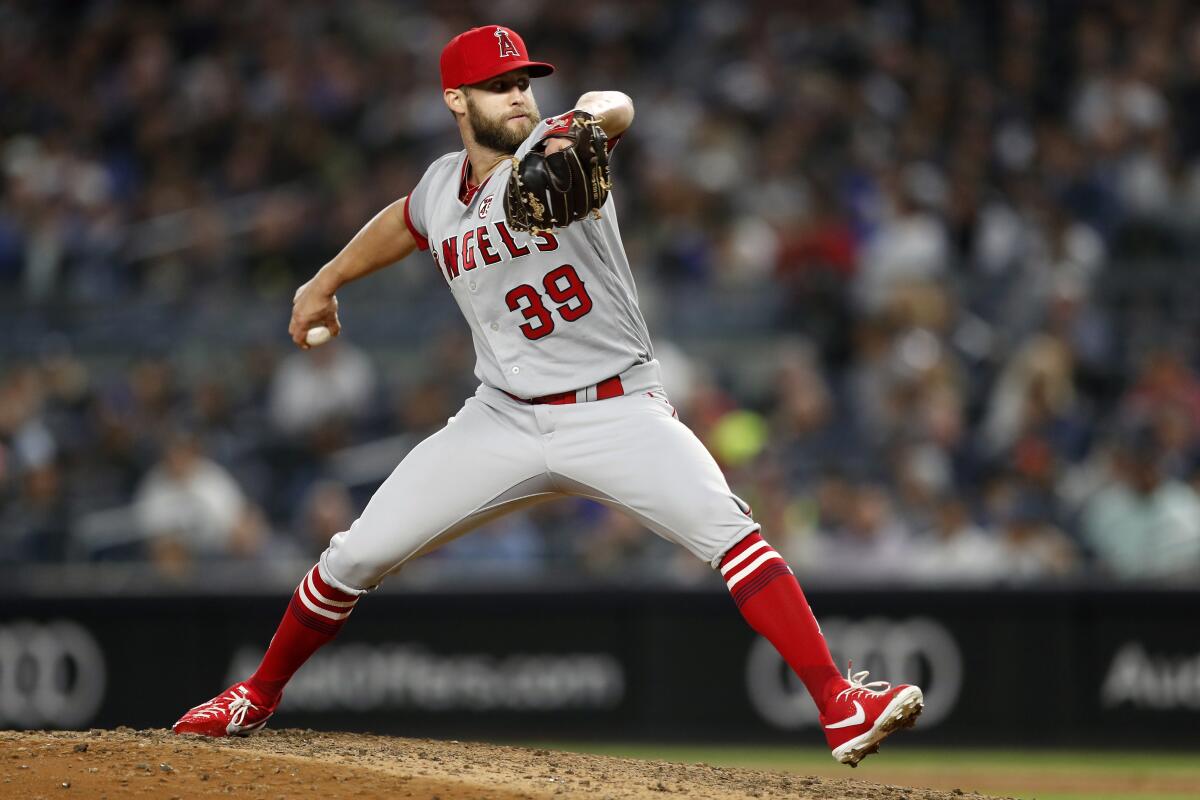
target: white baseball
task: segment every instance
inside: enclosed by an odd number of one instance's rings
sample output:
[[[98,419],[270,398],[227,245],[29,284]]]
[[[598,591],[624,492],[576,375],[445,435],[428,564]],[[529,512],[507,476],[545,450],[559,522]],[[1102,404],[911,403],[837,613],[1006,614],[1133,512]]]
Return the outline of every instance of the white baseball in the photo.
[[[316,326],[308,330],[306,336],[306,342],[310,347],[314,347],[322,345],[329,341],[331,337],[331,333],[327,326]]]

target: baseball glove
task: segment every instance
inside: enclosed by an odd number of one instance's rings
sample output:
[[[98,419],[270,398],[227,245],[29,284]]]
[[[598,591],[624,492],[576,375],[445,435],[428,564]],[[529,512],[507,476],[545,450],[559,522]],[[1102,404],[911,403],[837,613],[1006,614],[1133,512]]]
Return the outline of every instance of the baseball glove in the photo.
[[[514,157],[512,173],[507,184],[504,205],[509,226],[518,231],[537,232],[565,226],[591,215],[597,218],[611,188],[606,134],[592,114],[575,110],[566,129],[551,135],[571,138],[572,145],[549,155],[544,154],[544,141],[519,160]]]

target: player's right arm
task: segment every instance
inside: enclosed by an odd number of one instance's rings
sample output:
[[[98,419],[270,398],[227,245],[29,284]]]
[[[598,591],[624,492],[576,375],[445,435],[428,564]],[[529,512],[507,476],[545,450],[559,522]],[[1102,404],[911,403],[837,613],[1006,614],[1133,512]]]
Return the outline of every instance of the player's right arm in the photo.
[[[366,224],[336,256],[321,268],[313,278],[299,288],[295,294],[289,333],[294,342],[303,349],[309,349],[305,339],[308,329],[323,325],[336,337],[340,331],[335,293],[342,286],[401,260],[418,248],[418,242],[404,219],[408,196],[390,204]]]

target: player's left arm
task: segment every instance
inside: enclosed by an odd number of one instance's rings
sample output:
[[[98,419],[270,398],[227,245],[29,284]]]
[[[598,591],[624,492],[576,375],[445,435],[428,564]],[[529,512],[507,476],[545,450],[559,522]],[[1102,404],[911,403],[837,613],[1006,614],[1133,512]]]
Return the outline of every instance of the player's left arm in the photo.
[[[616,91],[592,91],[581,95],[575,105],[575,109],[587,112],[600,121],[600,125],[611,142],[628,129],[634,119],[634,107],[631,98],[622,92]],[[572,145],[571,139],[551,134],[546,143],[545,152],[548,155]]]

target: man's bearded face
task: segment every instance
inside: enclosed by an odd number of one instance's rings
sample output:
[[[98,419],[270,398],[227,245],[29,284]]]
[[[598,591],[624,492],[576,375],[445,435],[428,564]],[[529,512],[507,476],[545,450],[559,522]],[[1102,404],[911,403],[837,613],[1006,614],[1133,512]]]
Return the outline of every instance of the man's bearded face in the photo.
[[[469,92],[466,98],[467,118],[476,142],[489,149],[503,153],[513,154],[529,135],[541,118],[535,102],[529,97],[530,108],[526,112],[507,103],[499,113],[490,118],[475,98],[475,92]],[[521,114],[520,118],[516,120],[510,119],[516,114]]]

